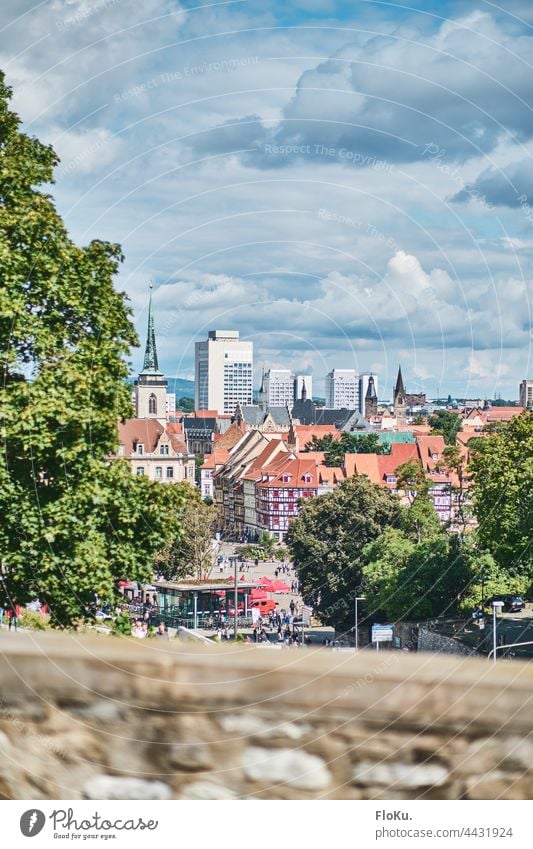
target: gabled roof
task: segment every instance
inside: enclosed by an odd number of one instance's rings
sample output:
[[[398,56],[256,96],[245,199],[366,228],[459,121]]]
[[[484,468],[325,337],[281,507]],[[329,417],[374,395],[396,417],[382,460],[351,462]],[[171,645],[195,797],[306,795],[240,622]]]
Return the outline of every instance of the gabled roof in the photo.
[[[136,418],[126,420],[118,424],[119,440],[124,447],[125,457],[135,453],[136,444],[143,444],[146,453],[154,453],[162,436],[166,433],[174,451],[178,453],[188,453],[183,439],[170,429],[177,425],[169,425],[165,429],[156,418]]]

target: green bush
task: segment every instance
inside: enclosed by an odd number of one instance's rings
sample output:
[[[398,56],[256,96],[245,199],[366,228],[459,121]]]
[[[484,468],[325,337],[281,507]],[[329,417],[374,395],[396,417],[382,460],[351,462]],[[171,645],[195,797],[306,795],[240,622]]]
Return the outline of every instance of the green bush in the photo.
[[[132,630],[131,620],[129,616],[125,613],[121,613],[116,616],[112,628],[113,634],[121,636],[131,636]]]
[[[51,629],[50,618],[49,614],[42,614],[38,612],[28,610],[23,608],[19,617],[18,622],[19,627],[34,630],[47,630]]]

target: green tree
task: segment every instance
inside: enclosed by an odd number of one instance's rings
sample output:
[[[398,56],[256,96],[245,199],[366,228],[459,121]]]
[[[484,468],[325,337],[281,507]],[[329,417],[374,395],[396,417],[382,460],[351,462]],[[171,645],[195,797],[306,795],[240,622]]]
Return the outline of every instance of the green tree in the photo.
[[[443,436],[444,440],[447,445],[455,445],[457,434],[461,428],[461,417],[456,413],[443,409],[438,409],[429,417],[428,421],[433,433],[439,434]]]
[[[531,574],[533,570],[533,413],[524,411],[521,415],[513,418],[501,432],[469,442],[471,457],[469,468],[473,478],[472,494],[474,511],[478,522],[478,535],[481,546],[492,554],[498,564],[506,569],[510,575]]]
[[[386,617],[393,621],[425,619],[443,615],[448,616],[453,615],[461,604],[463,596],[469,589],[471,581],[470,565],[456,536],[441,533],[415,544],[399,532],[389,533],[365,548],[364,555],[367,562],[363,569],[364,585],[369,604],[377,610],[383,611]]]
[[[421,463],[414,459],[410,459],[396,468],[397,488],[406,492],[408,499],[412,502],[417,495],[427,495],[429,488],[429,483],[423,469]]]
[[[126,358],[137,340],[124,294],[114,289],[114,279],[122,258],[120,246],[96,240],[81,248],[72,242],[50,196],[39,188],[53,182],[53,169],[58,160],[53,150],[21,132],[18,118],[9,108],[11,92],[0,74],[0,335],[2,358],[0,387],[1,447],[0,470],[0,543],[2,575],[8,595],[22,604],[36,595],[49,605],[54,625],[68,625],[81,616],[96,594],[111,601],[117,580],[125,576],[134,580],[151,579],[151,558],[170,533],[178,533],[180,502],[176,491],[133,476],[124,462],[110,463],[107,458],[117,447],[117,419],[132,415]]]
[[[183,412],[187,413],[194,412],[195,408],[194,399],[186,396],[179,398],[177,405],[177,409]]]
[[[215,507],[203,502],[196,491],[189,488],[181,520],[179,535],[164,546],[155,558],[155,570],[167,580],[173,581],[190,577],[200,580],[209,576],[212,570],[214,563],[213,537],[215,530],[217,518],[217,511]]]
[[[305,451],[321,451],[325,453],[326,466],[339,467],[343,465],[345,453],[367,453],[386,454],[390,453],[390,447],[383,443],[377,433],[362,434],[343,432],[338,439],[330,434],[320,438],[315,435],[305,447]]]
[[[366,477],[356,476],[347,480],[331,492],[304,502],[300,514],[291,522],[286,540],[297,568],[304,597],[308,598],[324,623],[347,629],[352,623],[353,592],[361,584],[363,560],[362,553],[364,546],[378,537],[386,527],[397,525],[400,520],[401,508],[398,499],[387,490],[371,483]]]

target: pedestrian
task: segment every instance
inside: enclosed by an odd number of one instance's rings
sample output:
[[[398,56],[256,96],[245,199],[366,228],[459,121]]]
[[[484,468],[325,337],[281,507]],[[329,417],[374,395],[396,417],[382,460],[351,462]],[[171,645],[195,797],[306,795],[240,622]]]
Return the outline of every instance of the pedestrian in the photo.
[[[18,621],[20,614],[21,609],[19,604],[12,602],[10,607],[8,608],[7,612],[9,627],[10,632],[13,624],[16,632],[18,629]]]
[[[160,622],[157,630],[155,636],[157,638],[165,640],[169,640],[169,634],[163,622]]]

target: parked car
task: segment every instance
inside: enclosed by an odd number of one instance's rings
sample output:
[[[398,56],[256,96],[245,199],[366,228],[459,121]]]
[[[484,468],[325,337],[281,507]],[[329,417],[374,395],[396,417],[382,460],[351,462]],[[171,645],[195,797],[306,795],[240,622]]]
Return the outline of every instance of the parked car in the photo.
[[[511,613],[519,612],[525,608],[525,603],[521,596],[509,594],[503,594],[505,595],[494,596],[489,602],[490,609],[494,601],[499,601],[503,602],[503,611]]]

